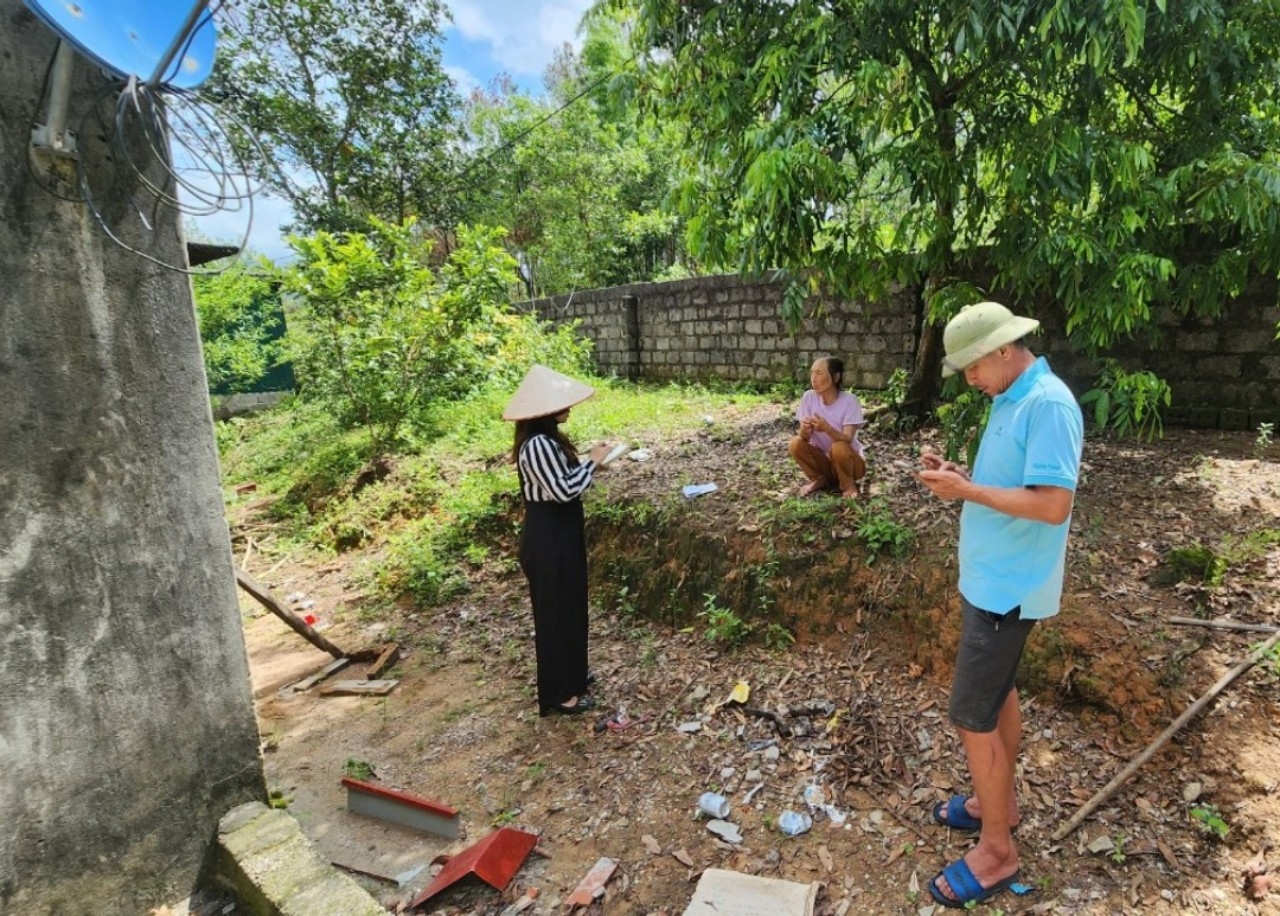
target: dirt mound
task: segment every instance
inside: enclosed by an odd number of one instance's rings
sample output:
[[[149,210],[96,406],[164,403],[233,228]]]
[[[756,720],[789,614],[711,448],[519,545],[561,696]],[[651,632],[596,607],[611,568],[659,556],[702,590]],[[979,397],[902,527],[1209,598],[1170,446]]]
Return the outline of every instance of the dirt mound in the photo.
[[[637,609],[651,619],[682,627],[698,621],[710,600],[763,629],[775,622],[802,642],[838,640],[853,626],[869,631],[905,662],[918,664],[941,683],[948,682],[959,627],[954,561],[958,508],[936,502],[913,478],[920,446],[943,447],[931,434],[870,432],[872,501],[848,502],[828,493],[802,501],[795,498],[800,479],[779,447],[793,424],[771,407],[714,418],[702,436],[684,441],[644,444],[651,457],[601,481],[602,494],[589,515],[595,594],[599,603]],[[1237,565],[1238,584],[1219,592],[1200,582],[1153,584],[1171,553],[1201,544],[1225,553],[1280,524],[1280,479],[1272,465],[1252,458],[1252,438],[1182,432],[1154,445],[1090,439],[1074,517],[1062,615],[1036,628],[1019,678],[1025,692],[1050,703],[1100,713],[1141,732],[1181,709],[1187,678],[1211,676],[1214,662],[1193,658],[1204,633],[1164,630],[1141,640],[1131,639],[1133,630],[1172,617],[1233,611],[1241,621],[1261,621],[1275,582],[1253,577],[1258,556]],[[867,530],[896,523],[912,532],[911,548],[898,557],[869,549]],[[683,483],[715,482],[716,492],[691,500],[679,496]]]

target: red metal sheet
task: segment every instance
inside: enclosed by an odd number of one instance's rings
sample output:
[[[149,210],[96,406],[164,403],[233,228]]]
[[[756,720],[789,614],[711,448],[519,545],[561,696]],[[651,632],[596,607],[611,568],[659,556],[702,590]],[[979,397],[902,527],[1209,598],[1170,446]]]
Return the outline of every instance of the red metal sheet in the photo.
[[[506,888],[538,841],[536,835],[511,828],[504,827],[488,835],[448,861],[432,883],[410,903],[410,909],[417,907],[469,874],[473,874],[500,891]]]

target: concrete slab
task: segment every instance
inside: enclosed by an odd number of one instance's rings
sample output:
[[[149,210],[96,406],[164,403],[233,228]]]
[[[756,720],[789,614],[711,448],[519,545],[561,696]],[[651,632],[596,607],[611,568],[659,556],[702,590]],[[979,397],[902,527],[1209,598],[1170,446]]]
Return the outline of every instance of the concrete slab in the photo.
[[[693,898],[683,916],[813,916],[818,888],[817,884],[805,884],[711,868],[702,873]]]

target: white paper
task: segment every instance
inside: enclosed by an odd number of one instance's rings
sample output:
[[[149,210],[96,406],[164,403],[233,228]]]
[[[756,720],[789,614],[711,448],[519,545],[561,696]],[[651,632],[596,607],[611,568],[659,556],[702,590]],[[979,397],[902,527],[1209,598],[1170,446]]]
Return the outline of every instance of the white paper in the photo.
[[[601,467],[606,467],[625,453],[630,449],[629,444],[624,442],[616,445],[600,462]]]

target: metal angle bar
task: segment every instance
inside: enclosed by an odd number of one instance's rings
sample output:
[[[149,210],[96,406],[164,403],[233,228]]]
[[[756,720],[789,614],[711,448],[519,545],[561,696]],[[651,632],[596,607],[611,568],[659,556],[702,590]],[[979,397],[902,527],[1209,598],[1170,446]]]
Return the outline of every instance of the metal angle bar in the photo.
[[[460,837],[459,814],[455,809],[415,796],[347,777],[341,781],[347,789],[347,806],[348,810],[378,819],[451,839]]]
[[[68,41],[59,39],[50,76],[49,101],[47,115],[47,124],[34,128],[32,140],[34,146],[53,153],[73,155],[76,151],[75,135],[67,127],[67,114],[71,91],[71,80],[76,51]]]
[[[159,85],[161,79],[179,50],[188,40],[197,20],[207,7],[209,0],[197,0],[182,27],[174,39],[147,83],[148,87],[153,89]]]

